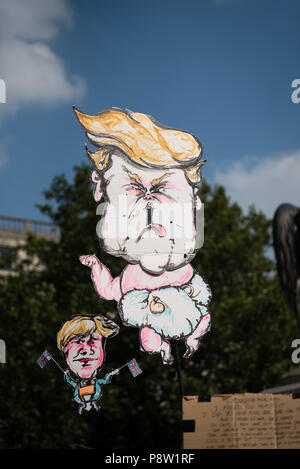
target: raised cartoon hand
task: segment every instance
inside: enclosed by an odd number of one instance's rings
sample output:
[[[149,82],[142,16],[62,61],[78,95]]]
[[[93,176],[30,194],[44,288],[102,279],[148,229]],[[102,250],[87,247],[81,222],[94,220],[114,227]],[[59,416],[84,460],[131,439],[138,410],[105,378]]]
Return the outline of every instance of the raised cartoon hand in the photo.
[[[120,371],[120,369],[114,369],[116,370],[112,370],[111,375],[118,375]]]
[[[91,268],[96,265],[100,265],[100,261],[98,259],[95,255],[81,255],[79,258],[79,259],[82,264],[87,266]]]
[[[119,300],[121,296],[120,277],[113,279],[109,270],[94,254],[92,255],[82,255],[78,258],[83,265],[90,267],[91,271],[91,277],[96,291],[100,297],[109,300]]]

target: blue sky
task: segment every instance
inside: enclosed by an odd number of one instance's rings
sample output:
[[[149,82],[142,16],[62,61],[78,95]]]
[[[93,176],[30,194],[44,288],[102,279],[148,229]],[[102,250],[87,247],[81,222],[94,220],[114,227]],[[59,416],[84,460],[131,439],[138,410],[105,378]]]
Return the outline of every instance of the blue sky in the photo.
[[[72,167],[86,160],[83,148],[86,138],[73,113],[72,104],[90,115],[114,106],[152,115],[163,124],[190,131],[200,139],[208,161],[202,173],[209,182],[224,185],[229,195],[245,209],[252,203],[271,217],[280,202],[290,202],[300,206],[300,105],[292,102],[292,81],[300,77],[300,2],[296,0],[143,0],[81,1],[53,0],[0,0],[0,78],[6,81],[6,103],[0,103],[0,214],[44,220],[34,204],[43,202],[42,190],[49,187],[54,175],[64,173],[72,179]]]

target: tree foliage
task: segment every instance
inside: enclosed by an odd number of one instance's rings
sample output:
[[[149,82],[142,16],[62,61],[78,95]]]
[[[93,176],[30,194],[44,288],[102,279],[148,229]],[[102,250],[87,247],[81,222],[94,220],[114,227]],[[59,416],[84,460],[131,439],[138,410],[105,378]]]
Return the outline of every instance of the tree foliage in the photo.
[[[98,218],[89,183],[90,170],[87,164],[74,168],[74,179],[70,183],[63,174],[55,177],[49,189],[45,191],[45,203],[39,209],[59,226],[61,235],[58,243],[30,236],[26,247],[29,258],[37,256],[43,269],[31,271],[25,261],[16,270],[13,275],[0,279],[1,337],[5,340],[7,348],[7,363],[1,366],[0,393],[0,448],[72,448],[79,444],[97,448],[141,449],[160,448],[177,448],[181,446],[181,399],[176,367],[163,365],[159,356],[145,354],[139,350],[137,329],[123,326],[117,314],[116,304],[98,298],[91,282],[89,269],[79,264],[78,255],[95,253],[116,277],[124,267],[125,262],[102,251],[96,238],[96,225]],[[269,220],[252,207],[245,215],[238,205],[230,201],[222,187],[212,187],[203,180],[200,194],[201,200],[205,202],[205,242],[192,263],[211,286],[213,297],[210,307],[212,315],[212,327],[195,356],[188,360],[181,359],[183,386],[186,395],[222,393],[258,392],[275,384],[279,376],[290,369],[290,345],[296,330],[296,321],[280,288],[274,264],[265,253],[271,245]],[[70,316],[81,312],[105,314],[121,325],[120,333],[106,344],[107,357],[102,370],[103,374],[135,357],[143,369],[143,374],[134,379],[125,368],[103,391],[100,414],[90,412],[79,416],[70,390],[63,381],[62,373],[52,361],[42,370],[34,362],[46,348],[64,366],[63,357],[59,355],[56,346],[56,334],[62,322]],[[179,343],[180,358],[184,351],[184,344]]]

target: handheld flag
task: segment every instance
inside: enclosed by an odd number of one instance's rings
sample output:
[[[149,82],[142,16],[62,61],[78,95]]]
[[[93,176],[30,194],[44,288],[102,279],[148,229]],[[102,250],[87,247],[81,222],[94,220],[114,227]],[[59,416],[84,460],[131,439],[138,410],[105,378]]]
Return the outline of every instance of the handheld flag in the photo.
[[[49,361],[53,358],[52,357],[48,351],[46,349],[41,356],[40,356],[36,362],[40,367],[40,368],[44,368],[48,362]]]
[[[142,371],[136,360],[137,359],[133,359],[127,363],[127,365],[130,371],[134,377],[135,377],[142,373]]]

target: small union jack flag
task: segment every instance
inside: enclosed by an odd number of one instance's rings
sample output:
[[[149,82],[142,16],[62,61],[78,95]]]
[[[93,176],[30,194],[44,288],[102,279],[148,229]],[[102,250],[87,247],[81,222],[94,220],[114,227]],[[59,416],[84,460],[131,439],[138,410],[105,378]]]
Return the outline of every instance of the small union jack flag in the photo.
[[[137,359],[133,359],[127,363],[127,365],[133,376],[135,377],[142,373],[142,371],[136,360]]]
[[[41,356],[40,356],[36,362],[41,368],[44,368],[47,363],[52,359],[52,357],[48,351],[46,349]]]

